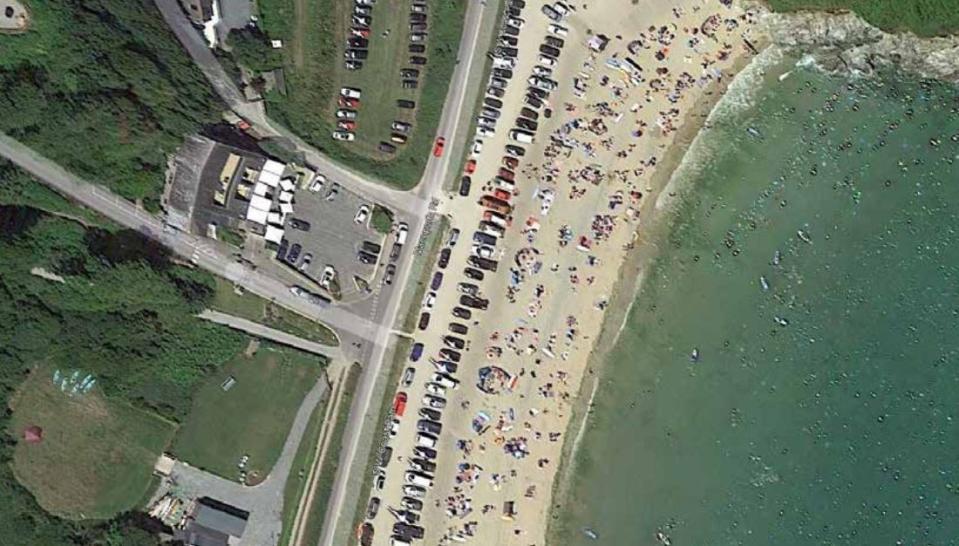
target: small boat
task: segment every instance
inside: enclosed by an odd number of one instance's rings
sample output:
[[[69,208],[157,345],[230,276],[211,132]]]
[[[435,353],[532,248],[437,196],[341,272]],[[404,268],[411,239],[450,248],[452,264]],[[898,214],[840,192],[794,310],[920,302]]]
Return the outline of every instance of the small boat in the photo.
[[[760,280],[761,286],[764,291],[768,291],[770,287],[768,281],[765,276],[760,276]]]
[[[656,537],[659,542],[665,546],[670,546],[671,544],[671,540],[666,534],[661,531],[656,532]]]
[[[783,327],[788,326],[789,322],[787,319],[777,316],[775,316],[774,319],[776,323]]]
[[[746,130],[748,134],[754,137],[758,138],[762,138],[762,136],[760,132],[756,128],[749,126]]]
[[[808,233],[801,229],[797,230],[797,235],[799,239],[808,244],[812,243],[811,239],[808,234]]]
[[[700,357],[700,352],[698,348],[694,348],[690,355],[690,361],[693,362],[698,362]]]
[[[586,527],[585,526],[582,530],[582,531],[585,535],[591,539],[596,540],[598,540],[599,536],[595,531],[590,528]]]
[[[776,266],[780,265],[782,257],[781,251],[777,250],[776,249],[773,259],[772,264]]]

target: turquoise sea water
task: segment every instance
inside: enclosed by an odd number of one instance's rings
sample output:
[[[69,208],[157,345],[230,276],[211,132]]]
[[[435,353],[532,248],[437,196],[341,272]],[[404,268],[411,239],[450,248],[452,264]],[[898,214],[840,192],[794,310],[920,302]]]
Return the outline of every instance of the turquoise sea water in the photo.
[[[669,536],[673,545],[959,545],[959,141],[959,92],[945,85],[889,79],[854,82],[799,68],[784,82],[769,77],[753,108],[718,121],[708,136],[713,152],[680,207],[665,250],[647,278],[608,365],[581,447],[564,516],[562,544],[656,545],[659,530]],[[584,536],[584,526],[596,530],[599,541]]]

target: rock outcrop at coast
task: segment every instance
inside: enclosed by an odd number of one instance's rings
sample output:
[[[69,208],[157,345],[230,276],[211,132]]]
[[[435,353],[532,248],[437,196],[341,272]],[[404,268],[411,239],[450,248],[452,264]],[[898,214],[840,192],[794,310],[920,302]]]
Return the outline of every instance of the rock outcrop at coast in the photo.
[[[772,42],[791,53],[809,55],[823,70],[864,75],[869,75],[882,68],[892,66],[927,77],[959,83],[959,37],[921,38],[911,33],[889,34],[871,25],[853,13],[809,12],[792,13],[764,13],[762,21]]]

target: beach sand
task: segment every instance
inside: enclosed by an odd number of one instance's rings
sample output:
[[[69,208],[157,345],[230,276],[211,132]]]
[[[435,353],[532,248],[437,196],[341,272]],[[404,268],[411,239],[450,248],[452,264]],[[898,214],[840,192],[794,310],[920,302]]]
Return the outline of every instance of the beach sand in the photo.
[[[595,365],[611,347],[646,266],[656,252],[649,231],[658,222],[657,198],[711,109],[735,74],[764,42],[755,27],[756,17],[737,4],[716,0],[679,0],[667,3],[650,0],[606,0],[588,5],[579,3],[562,24],[570,30],[552,78],[560,83],[549,99],[552,116],[540,115],[536,138],[517,168],[511,227],[496,249],[499,271],[479,283],[490,310],[475,312],[469,322],[469,345],[456,375],[462,386],[448,393],[434,484],[427,494],[420,524],[426,528],[426,544],[446,543],[451,539],[476,543],[525,546],[545,544],[560,459],[570,459],[583,421],[570,422],[575,412],[581,417],[596,384]],[[472,233],[484,213],[477,196],[492,192],[512,123],[522,107],[525,88],[550,23],[540,11],[543,2],[528,0],[515,74],[507,89],[496,134],[483,140],[469,199],[453,196],[441,206],[463,236],[453,251],[444,286],[437,294],[433,324],[418,337],[435,354],[460,295],[455,286],[470,251]],[[491,382],[492,394],[476,387],[479,369],[493,365],[510,374],[510,382]],[[404,463],[393,468],[384,501],[395,503]],[[602,33],[610,40],[602,52],[588,50],[587,39]],[[574,77],[586,85],[574,93]],[[641,71],[624,63],[629,57]],[[624,69],[609,67],[610,59]],[[410,400],[423,396],[415,390]]]

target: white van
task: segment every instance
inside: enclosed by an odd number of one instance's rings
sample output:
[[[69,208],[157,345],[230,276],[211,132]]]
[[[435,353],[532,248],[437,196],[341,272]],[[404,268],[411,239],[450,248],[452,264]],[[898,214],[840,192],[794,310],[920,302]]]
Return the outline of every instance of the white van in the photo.
[[[505,233],[505,229],[497,225],[487,221],[483,221],[480,225],[482,232],[496,237],[502,237]]]
[[[390,545],[393,546],[411,546],[411,543],[406,541],[399,537],[395,536],[394,535],[391,539]]]
[[[435,448],[437,444],[437,438],[431,434],[425,433],[417,433],[417,444],[422,447]]]
[[[406,242],[409,230],[408,224],[404,223],[399,223],[396,238],[396,244],[400,245],[404,245]]]
[[[514,183],[502,177],[498,176],[495,179],[497,187],[509,192],[514,192],[516,187]]]
[[[405,475],[406,482],[410,484],[415,485],[426,488],[432,487],[433,482],[424,475],[415,472],[407,471]]]
[[[529,144],[533,143],[534,139],[533,133],[524,130],[518,129],[514,129],[510,131],[509,135],[511,139],[517,142],[525,144]]]
[[[498,226],[505,229],[508,226],[508,222],[501,216],[491,211],[490,210],[488,214],[484,214],[484,218],[489,222]]]

